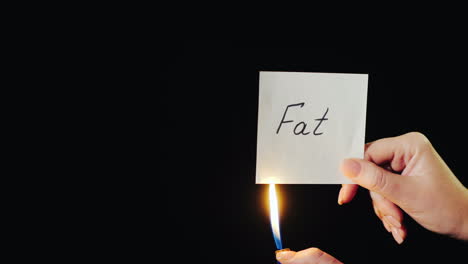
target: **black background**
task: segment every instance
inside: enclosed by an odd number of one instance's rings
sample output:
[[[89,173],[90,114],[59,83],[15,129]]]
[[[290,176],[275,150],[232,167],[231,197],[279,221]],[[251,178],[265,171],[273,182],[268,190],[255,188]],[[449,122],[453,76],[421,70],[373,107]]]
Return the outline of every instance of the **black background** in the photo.
[[[426,43],[411,44],[403,42],[390,45],[353,47],[349,45],[326,47],[302,44],[301,47],[257,45],[242,43],[211,41],[189,41],[166,48],[165,58],[167,89],[160,91],[163,95],[155,119],[159,129],[158,142],[163,153],[158,178],[163,198],[156,202],[156,209],[164,220],[157,228],[158,233],[164,233],[164,250],[160,249],[157,254],[169,257],[171,263],[195,262],[206,263],[274,263],[275,244],[270,229],[267,207],[267,185],[255,185],[258,90],[259,71],[282,71],[369,73],[366,133],[366,142],[414,131],[423,132],[464,185],[468,185],[465,167],[466,131],[466,66],[467,53],[463,47],[447,43],[443,45]],[[373,212],[368,191],[360,189],[354,201],[341,207],[336,203],[340,185],[280,185],[279,189],[282,206],[281,225],[284,246],[296,250],[318,247],[346,263],[447,263],[465,257],[468,247],[459,241],[427,231],[405,216],[405,223],[408,228],[408,237],[401,246],[396,243]]]

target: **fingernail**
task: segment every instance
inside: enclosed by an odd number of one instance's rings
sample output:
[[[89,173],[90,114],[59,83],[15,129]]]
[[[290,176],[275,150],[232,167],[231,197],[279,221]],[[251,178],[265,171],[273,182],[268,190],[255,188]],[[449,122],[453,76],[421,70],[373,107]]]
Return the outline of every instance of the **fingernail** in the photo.
[[[338,204],[341,205],[342,205],[342,198],[341,200],[342,192],[343,188],[341,188],[339,192],[338,199]]]
[[[397,228],[401,228],[401,223],[397,220],[396,219],[396,218],[390,215],[386,215],[385,217],[384,215],[385,220],[393,226]]]
[[[396,228],[394,227],[392,227],[392,234],[395,240],[398,244],[401,244],[403,241],[403,239]]]
[[[359,173],[361,169],[361,167],[360,163],[352,159],[345,159],[342,164],[342,170],[346,177],[352,178],[356,177]]]
[[[285,251],[281,252],[278,252],[276,255],[276,259],[281,262],[286,261],[292,258],[295,254],[295,252],[289,251]]]
[[[389,232],[391,232],[391,225],[384,219],[386,218],[382,218],[382,221],[386,230]]]

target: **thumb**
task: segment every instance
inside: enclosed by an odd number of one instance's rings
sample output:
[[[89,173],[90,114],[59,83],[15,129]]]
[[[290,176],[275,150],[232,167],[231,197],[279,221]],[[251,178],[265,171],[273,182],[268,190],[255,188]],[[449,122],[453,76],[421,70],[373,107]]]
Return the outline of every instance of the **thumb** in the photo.
[[[388,171],[368,161],[360,159],[345,159],[341,165],[341,170],[343,174],[357,184],[369,190],[380,194],[395,203],[402,200],[401,194],[403,189],[407,188],[409,183],[409,177],[405,177]]]

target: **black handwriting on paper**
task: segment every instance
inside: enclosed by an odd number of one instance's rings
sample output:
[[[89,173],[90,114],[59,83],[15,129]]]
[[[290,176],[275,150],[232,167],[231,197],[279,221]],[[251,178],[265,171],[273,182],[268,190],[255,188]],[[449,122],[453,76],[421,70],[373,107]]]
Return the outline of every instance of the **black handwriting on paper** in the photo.
[[[305,104],[303,101],[302,103],[292,104],[288,105],[285,110],[283,116],[279,125],[277,129],[276,134],[278,134],[283,124],[290,123],[294,122],[294,120],[285,120],[287,112],[290,107],[295,107],[300,106],[301,109]],[[303,121],[301,121],[294,126],[293,133],[296,135],[306,135],[310,134],[310,131],[306,132],[307,123]],[[314,120],[319,122],[318,123],[313,131],[313,135],[317,136],[323,134],[323,132],[317,132],[323,121],[329,120],[326,116],[329,110],[328,106],[325,112],[322,117]]]

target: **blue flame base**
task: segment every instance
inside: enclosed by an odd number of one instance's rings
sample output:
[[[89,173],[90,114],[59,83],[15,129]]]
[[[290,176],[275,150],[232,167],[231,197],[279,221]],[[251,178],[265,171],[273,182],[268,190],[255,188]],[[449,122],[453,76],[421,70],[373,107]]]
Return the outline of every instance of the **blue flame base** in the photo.
[[[283,248],[281,238],[276,238],[278,237],[274,236],[275,243],[278,250],[284,249]]]
[[[274,232],[273,231],[273,235],[275,243],[277,250],[279,250],[283,249],[282,242],[281,238],[276,236]],[[277,263],[277,264],[281,264],[278,260]]]

